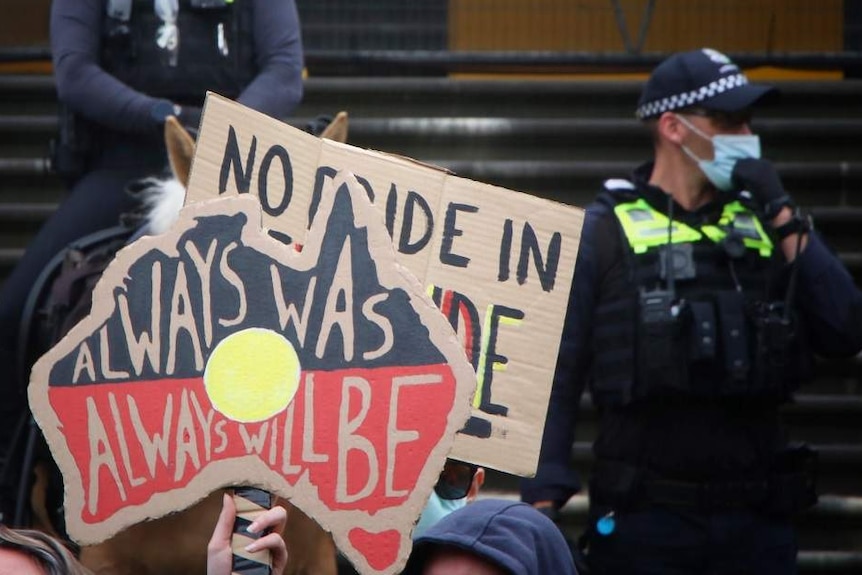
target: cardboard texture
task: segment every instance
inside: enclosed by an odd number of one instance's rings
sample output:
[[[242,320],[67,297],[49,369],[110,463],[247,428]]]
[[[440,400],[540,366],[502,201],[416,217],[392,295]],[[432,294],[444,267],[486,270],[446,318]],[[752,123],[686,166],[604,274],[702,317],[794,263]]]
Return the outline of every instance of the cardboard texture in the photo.
[[[397,253],[398,261],[413,272],[453,326],[476,373],[476,392],[471,419],[456,439],[452,457],[523,476],[535,474],[558,348],[584,217],[583,210],[524,194],[461,178],[419,162],[317,138],[211,93],[207,98],[186,200],[188,204],[226,195],[247,193],[260,197],[266,227],[283,241],[305,242],[307,228],[328,180],[341,169],[354,173],[383,218]]]
[[[468,418],[476,377],[453,331],[413,275],[397,261],[386,229],[356,180],[345,172],[326,182],[315,219],[301,250],[272,239],[261,226],[261,205],[255,197],[225,197],[196,202],[184,208],[176,225],[164,235],[143,238],[120,251],[95,288],[93,311],[33,367],[29,391],[31,407],[65,479],[67,531],[82,545],[100,542],[132,524],[181,510],[223,485],[253,485],[289,499],[333,535],[337,545],[364,574],[399,573],[410,551],[412,526],[428,498],[456,435]]]

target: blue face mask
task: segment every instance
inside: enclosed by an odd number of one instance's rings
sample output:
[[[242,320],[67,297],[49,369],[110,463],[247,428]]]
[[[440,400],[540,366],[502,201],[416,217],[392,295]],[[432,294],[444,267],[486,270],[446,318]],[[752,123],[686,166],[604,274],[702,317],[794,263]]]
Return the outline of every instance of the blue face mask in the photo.
[[[422,535],[429,528],[435,524],[440,520],[454,511],[467,505],[467,497],[451,500],[441,499],[433,490],[425,507],[413,532],[412,536],[414,540]]]
[[[712,160],[705,160],[698,158],[687,146],[682,146],[683,151],[696,162],[709,181],[718,189],[722,191],[729,191],[733,190],[732,173],[735,164],[738,160],[746,158],[760,158],[760,141],[758,135],[736,135],[720,134],[710,137],[681,116],[677,116],[682,123],[702,138],[711,141],[714,151],[714,156]]]

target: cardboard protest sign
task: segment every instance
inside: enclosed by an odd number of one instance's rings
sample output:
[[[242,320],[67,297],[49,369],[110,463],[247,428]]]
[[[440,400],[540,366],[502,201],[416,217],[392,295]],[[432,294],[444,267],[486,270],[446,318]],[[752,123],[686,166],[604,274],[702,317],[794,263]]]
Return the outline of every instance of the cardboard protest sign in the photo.
[[[323,200],[325,183],[342,168],[353,172],[383,218],[397,253],[398,261],[413,272],[455,329],[476,374],[476,391],[472,416],[458,436],[451,456],[527,477],[535,473],[558,348],[583,222],[583,210],[471,180],[407,159],[322,140],[211,93],[207,100],[186,200],[187,204],[231,194],[253,194],[260,199],[269,233],[285,242],[304,243],[308,227]]]
[[[255,197],[226,197],[186,206],[174,228],[160,236],[142,238],[119,252],[94,291],[94,310],[34,366],[29,390],[31,407],[66,481],[67,530],[84,545],[104,540],[128,525],[184,508],[217,488],[227,485],[251,484],[288,498],[333,534],[338,545],[363,573],[398,573],[410,549],[410,531],[432,489],[456,434],[468,418],[475,377],[452,330],[413,276],[397,262],[386,228],[357,182],[348,173],[331,180],[301,251],[273,239],[261,227],[261,206]]]

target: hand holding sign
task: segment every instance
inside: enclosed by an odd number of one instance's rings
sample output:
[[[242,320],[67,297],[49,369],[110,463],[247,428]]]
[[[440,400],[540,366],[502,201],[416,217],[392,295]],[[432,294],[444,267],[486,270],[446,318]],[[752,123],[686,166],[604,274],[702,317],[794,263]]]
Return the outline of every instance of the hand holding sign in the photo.
[[[252,523],[245,522],[241,525],[249,533],[262,535],[254,540],[245,535],[245,540],[239,547],[235,539],[235,530],[237,518],[237,510],[233,498],[225,493],[221,513],[207,548],[207,575],[228,575],[235,571],[234,552],[244,557],[271,554],[272,575],[281,575],[287,563],[288,557],[284,541],[280,534],[283,530],[287,519],[286,511],[283,507],[277,506],[259,514]]]

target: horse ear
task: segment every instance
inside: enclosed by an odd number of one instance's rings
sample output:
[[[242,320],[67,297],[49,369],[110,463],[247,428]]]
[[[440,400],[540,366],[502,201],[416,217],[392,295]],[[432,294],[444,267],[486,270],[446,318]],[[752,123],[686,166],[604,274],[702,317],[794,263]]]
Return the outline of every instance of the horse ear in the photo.
[[[165,120],[164,131],[164,136],[171,168],[174,175],[183,186],[187,188],[190,174],[191,164],[195,149],[195,141],[184,127],[183,127],[175,116],[170,116]]]
[[[346,143],[348,135],[348,126],[349,122],[348,113],[345,111],[340,111],[329,125],[324,130],[320,135],[321,138],[325,138],[342,143]]]

